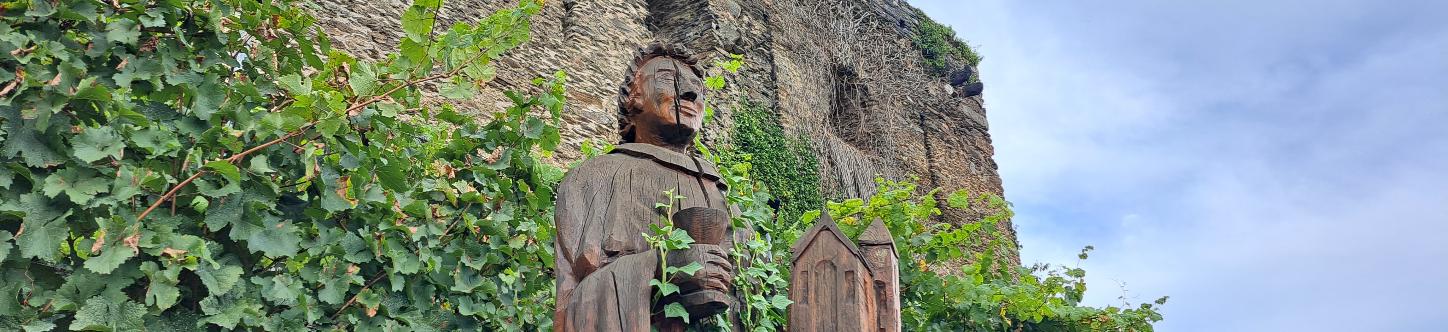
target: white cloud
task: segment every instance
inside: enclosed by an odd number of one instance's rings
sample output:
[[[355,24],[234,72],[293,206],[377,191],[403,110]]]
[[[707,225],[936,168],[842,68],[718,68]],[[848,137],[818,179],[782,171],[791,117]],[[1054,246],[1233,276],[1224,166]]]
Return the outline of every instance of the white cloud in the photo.
[[[1029,2],[998,0],[962,5],[943,2],[913,2],[983,51],[987,106],[1007,197],[1016,203],[1023,260],[1073,265],[1079,247],[1092,243],[1097,249],[1085,264],[1090,284],[1089,304],[1118,304],[1123,281],[1134,303],[1171,295],[1160,331],[1314,331],[1441,330],[1448,320],[1448,234],[1448,94],[1448,22],[1440,18],[1446,4],[1408,1],[1386,5],[1371,1],[1216,2],[1197,4],[1152,1],[1107,3]]]

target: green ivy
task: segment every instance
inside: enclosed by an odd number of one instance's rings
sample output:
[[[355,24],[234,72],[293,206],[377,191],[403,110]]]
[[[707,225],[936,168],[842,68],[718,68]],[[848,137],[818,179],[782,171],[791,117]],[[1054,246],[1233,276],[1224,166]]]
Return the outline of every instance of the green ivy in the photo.
[[[563,171],[538,161],[558,146],[564,75],[535,81],[545,93],[533,97],[507,92],[514,106],[481,119],[459,114],[448,104],[424,103],[420,84],[437,84],[442,98],[468,98],[495,73],[492,60],[525,41],[541,2],[528,0],[475,22],[433,30],[440,1],[417,1],[401,16],[405,36],[396,53],[379,62],[360,61],[334,49],[302,9],[286,2],[235,0],[175,1],[31,0],[0,3],[0,71],[0,244],[0,330],[179,330],[220,329],[269,330],[542,330],[552,325],[552,192]]]
[[[733,120],[728,148],[719,150],[720,163],[726,165],[748,163],[752,165],[748,174],[761,183],[778,201],[778,216],[774,221],[780,223],[796,221],[807,211],[820,209],[825,204],[820,185],[818,160],[810,148],[808,136],[788,136],[781,127],[778,115],[767,108],[753,103],[745,102],[731,114]]]
[[[920,49],[928,68],[937,74],[946,74],[953,68],[948,68],[950,59],[961,61],[970,66],[978,66],[982,57],[968,44],[960,40],[951,28],[931,20],[920,12],[921,22],[915,29],[913,40],[916,47]]]

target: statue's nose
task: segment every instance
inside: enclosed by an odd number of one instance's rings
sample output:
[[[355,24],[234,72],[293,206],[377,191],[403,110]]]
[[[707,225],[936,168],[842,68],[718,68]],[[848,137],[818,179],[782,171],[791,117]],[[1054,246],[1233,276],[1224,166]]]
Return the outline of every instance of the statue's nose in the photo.
[[[698,93],[694,91],[687,91],[678,96],[683,100],[691,102],[696,101],[698,97]]]

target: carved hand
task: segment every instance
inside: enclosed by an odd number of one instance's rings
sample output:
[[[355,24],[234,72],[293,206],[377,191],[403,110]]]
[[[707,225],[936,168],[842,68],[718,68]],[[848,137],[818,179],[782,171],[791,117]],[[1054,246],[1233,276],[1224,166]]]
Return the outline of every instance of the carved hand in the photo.
[[[675,283],[679,285],[682,293],[687,294],[701,290],[713,290],[725,294],[729,294],[732,288],[732,280],[734,276],[734,267],[728,258],[728,253],[722,246],[706,244],[694,244],[687,250],[676,250],[668,252],[666,259],[669,266],[680,267],[696,262],[703,266],[694,275],[680,274],[676,276]]]

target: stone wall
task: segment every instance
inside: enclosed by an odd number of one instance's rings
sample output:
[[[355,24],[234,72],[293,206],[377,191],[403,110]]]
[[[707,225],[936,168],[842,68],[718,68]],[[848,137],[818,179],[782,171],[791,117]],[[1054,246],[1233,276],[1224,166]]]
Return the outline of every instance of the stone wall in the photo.
[[[617,141],[617,119],[615,97],[628,61],[638,47],[654,40],[681,43],[698,53],[706,67],[727,52],[745,55],[745,70],[729,77],[730,87],[707,98],[718,111],[716,119],[705,131],[708,142],[726,142],[730,110],[747,101],[777,111],[786,130],[810,137],[819,161],[822,186],[827,197],[864,197],[873,194],[876,174],[891,178],[918,176],[921,186],[1002,194],[981,96],[963,97],[961,90],[924,67],[921,51],[912,44],[912,33],[922,14],[900,0],[551,0],[533,21],[532,40],[498,62],[499,76],[470,106],[477,112],[496,110],[507,101],[500,92],[507,89],[529,89],[529,79],[563,69],[570,75],[560,162],[579,158],[578,147],[584,140]],[[314,11],[336,46],[368,59],[388,55],[402,35],[398,17],[408,2],[400,0],[316,0]],[[509,1],[451,0],[440,13],[441,27],[456,21],[475,20],[514,3]],[[967,211],[952,211],[940,219],[945,222],[963,222],[979,217]]]

